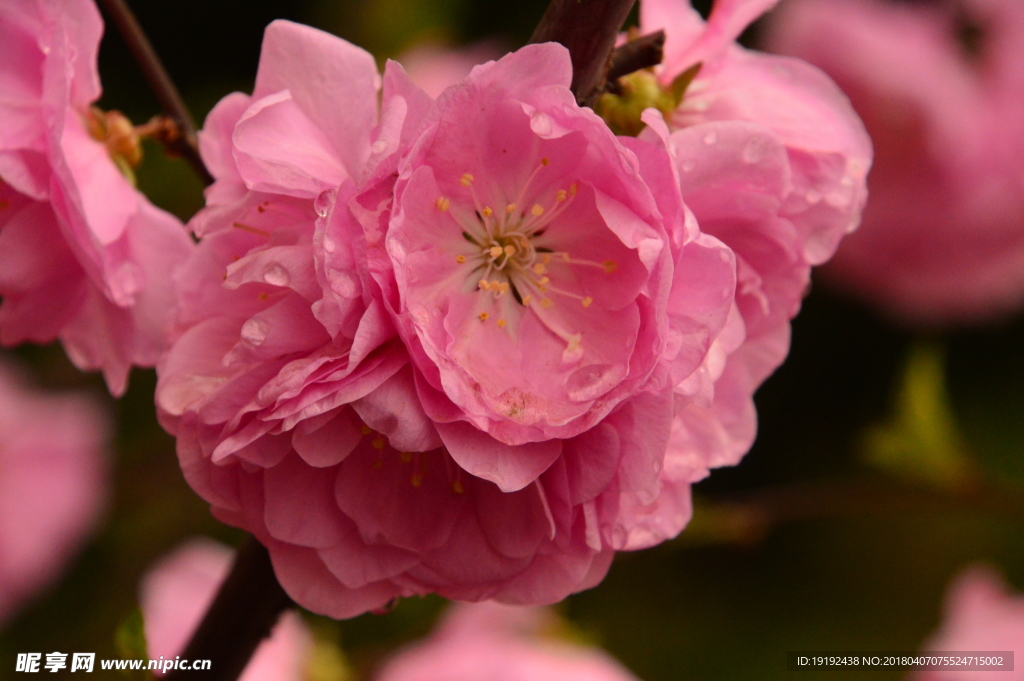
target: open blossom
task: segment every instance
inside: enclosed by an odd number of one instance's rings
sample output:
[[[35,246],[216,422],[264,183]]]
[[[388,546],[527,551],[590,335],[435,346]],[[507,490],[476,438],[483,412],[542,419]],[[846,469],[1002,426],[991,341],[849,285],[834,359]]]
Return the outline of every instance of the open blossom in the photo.
[[[94,402],[82,396],[45,395],[26,389],[8,364],[0,364],[0,629],[6,624],[22,604],[57,577],[96,523],[105,503],[106,491],[105,450],[108,433],[107,421]]]
[[[856,228],[866,199],[865,178],[872,156],[870,141],[844,94],[818,69],[798,60],[749,51],[732,42],[752,20],[776,3],[772,0],[717,0],[706,23],[686,0],[642,0],[640,11],[641,33],[666,30],[665,62],[653,74],[662,88],[696,73],[677,107],[645,112],[642,139],[662,141],[670,151],[686,206],[692,211],[702,231],[718,238],[734,251],[737,261],[738,331],[722,336],[708,377],[714,385],[701,399],[678,404],[671,451],[702,468],[734,464],[751,447],[757,420],[751,395],[784,360],[789,350],[790,319],[796,315],[809,282],[810,268],[829,259],[844,235]],[[650,78],[641,71],[636,78]]]
[[[921,647],[926,651],[994,651],[1019,651],[1024,640],[1024,595],[1012,593],[999,574],[987,566],[976,565],[966,569],[953,580],[947,592],[943,620],[939,628]],[[961,670],[919,671],[910,674],[907,681],[962,681],[998,678],[1013,679],[1024,679],[1024,671],[1018,663],[1012,672],[985,670]],[[988,652],[971,653],[983,655]]]
[[[568,88],[572,73],[567,51],[556,44],[535,45],[475,69],[466,81],[433,100],[392,63],[385,74],[380,122],[376,110],[378,78],[370,55],[330,35],[286,21],[268,26],[254,94],[228,96],[211,113],[201,138],[204,157],[218,181],[207,191],[208,207],[190,223],[203,240],[181,274],[180,336],[160,365],[157,400],[163,423],[176,435],[183,472],[219,518],[254,532],[268,547],[280,582],[297,603],[340,618],[383,606],[394,597],[435,592],[455,599],[544,604],[600,581],[615,550],[652,545],[681,531],[691,513],[684,463],[676,463],[678,485],[658,480],[671,432],[676,384],[699,393],[710,351],[734,309],[735,262],[729,249],[701,232],[681,202],[669,156],[661,143],[619,142],[593,113],[577,106]]]
[[[1018,310],[1024,302],[1024,172],[1020,160],[1024,151],[1024,125],[1019,114],[1024,100],[1024,3],[1008,0],[904,4],[867,0],[794,0],[783,5],[767,36],[771,49],[806,59],[830,73],[849,95],[875,141],[878,158],[869,181],[872,197],[864,214],[864,228],[844,245],[826,271],[832,281],[904,323],[931,325],[976,321]]]
[[[186,258],[192,244],[178,220],[155,207],[126,180],[111,157],[126,121],[90,109],[101,93],[95,61],[103,25],[92,0],[61,0],[53,2],[10,2],[0,8],[0,101],[0,239],[0,342],[8,346],[26,341],[47,342],[59,337],[73,362],[82,369],[102,369],[112,393],[122,394],[131,365],[152,366],[166,346],[165,327],[174,298],[170,282],[171,270]]]
[[[213,600],[231,565],[233,553],[229,548],[209,539],[197,538],[187,542],[159,560],[145,575],[140,586],[140,606],[144,621],[148,658],[152,660],[163,659],[171,661],[180,656]],[[300,681],[306,678],[305,673],[312,647],[312,636],[299,615],[290,611],[283,614],[268,638],[261,643],[239,677],[240,681]]]
[[[477,681],[484,679],[513,681],[636,681],[636,677],[609,656],[598,649],[547,640],[538,635],[541,629],[555,624],[555,616],[547,609],[504,606],[491,602],[469,605],[454,605],[434,633],[425,641],[400,653],[390,660],[376,677],[376,681]]]

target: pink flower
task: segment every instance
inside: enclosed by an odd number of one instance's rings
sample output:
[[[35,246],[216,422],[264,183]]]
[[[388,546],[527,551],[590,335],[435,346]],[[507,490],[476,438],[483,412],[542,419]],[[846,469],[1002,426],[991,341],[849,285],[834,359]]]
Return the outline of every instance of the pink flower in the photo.
[[[102,119],[89,107],[101,95],[95,61],[103,23],[90,0],[61,0],[53,2],[4,3],[0,14],[0,102],[0,276],[0,342],[10,346],[24,341],[47,342],[59,337],[72,361],[82,369],[102,369],[112,394],[123,394],[130,365],[152,366],[166,346],[165,327],[174,298],[170,280],[171,270],[186,258],[192,244],[178,220],[150,204],[121,174],[103,141],[106,124],[125,125],[124,120]]]
[[[427,42],[417,45],[403,53],[397,60],[403,67],[411,79],[430,96],[435,98],[449,86],[457,84],[468,76],[473,67],[501,56],[502,52],[494,42],[482,41],[471,45],[458,48],[453,48]]]
[[[670,435],[676,383],[699,392],[707,358],[734,305],[735,263],[727,247],[700,232],[682,203],[669,157],[659,143],[619,142],[599,119],[571,98],[569,55],[558,45],[533,46],[473,70],[467,81],[432,100],[393,63],[385,75],[380,123],[376,122],[376,73],[370,55],[326,33],[279,21],[267,29],[254,95],[230,95],[212,111],[202,137],[203,154],[218,181],[207,193],[208,206],[191,224],[203,240],[181,274],[180,336],[160,365],[157,400],[163,422],[176,436],[184,474],[220,519],[253,532],[268,546],[279,580],[295,601],[317,612],[345,618],[382,606],[395,597],[435,592],[455,599],[547,604],[601,580],[615,550],[650,545],[678,533],[689,518],[689,487],[682,462],[663,493],[659,477]]]
[[[947,592],[943,621],[939,628],[921,648],[926,651],[1010,651],[1019,650],[1024,639],[1024,596],[1012,593],[999,574],[987,566],[975,565],[965,570],[953,580]],[[976,671],[959,670],[953,671],[918,671],[908,676],[909,681],[960,681],[998,678],[1023,679],[1024,675],[1018,660],[1014,672]]]
[[[801,61],[747,50],[732,42],[752,20],[774,4],[774,0],[717,0],[706,24],[686,0],[642,0],[640,17],[642,33],[665,29],[667,37],[665,60],[656,75],[664,88],[697,64],[701,65],[677,109],[668,112],[668,128],[655,111],[647,111],[641,139],[662,140],[672,155],[684,199],[703,231],[720,239],[736,253],[738,281],[735,300],[740,314],[732,334],[726,334],[716,348],[707,398],[677,410],[671,449],[695,468],[734,465],[751,446],[757,426],[752,394],[782,362],[789,351],[790,319],[796,315],[809,282],[810,268],[829,259],[843,236],[856,228],[866,198],[865,177],[871,162],[871,143],[844,95],[823,73]]]
[[[863,228],[843,246],[826,272],[832,281],[904,323],[930,325],[977,321],[1018,310],[1024,300],[1024,173],[1020,162],[1024,149],[1024,125],[1019,114],[1024,98],[1024,6],[1017,0],[973,0],[963,3],[905,5],[867,0],[793,0],[783,6],[767,37],[770,48],[814,62],[832,76],[850,96],[875,141],[879,157],[869,181],[872,197],[865,212]],[[973,46],[957,35],[971,37],[971,26],[981,30]]]
[[[538,636],[538,629],[551,623],[555,616],[543,609],[502,606],[494,603],[482,603],[473,605],[454,605],[436,632],[424,642],[400,653],[388,662],[377,677],[377,681],[477,681],[481,679],[501,681],[636,681],[636,677],[601,650],[545,640]]]
[[[211,540],[198,538],[189,541],[158,561],[146,574],[141,582],[140,605],[144,620],[149,659],[173,660],[182,653],[230,569],[233,552],[228,548]],[[292,610],[283,614],[268,638],[261,643],[239,678],[243,681],[299,681],[306,678],[304,674],[313,643],[311,634],[299,615]]]
[[[105,504],[106,488],[105,448],[108,435],[107,422],[95,403],[86,397],[45,395],[26,389],[10,365],[0,364],[0,629],[6,624],[21,605],[58,576],[95,525]]]

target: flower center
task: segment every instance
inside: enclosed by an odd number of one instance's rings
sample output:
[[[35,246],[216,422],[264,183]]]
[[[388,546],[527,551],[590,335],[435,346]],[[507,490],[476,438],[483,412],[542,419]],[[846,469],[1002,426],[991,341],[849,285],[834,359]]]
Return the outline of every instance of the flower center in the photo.
[[[461,184],[470,190],[474,203],[474,219],[461,221],[449,211],[450,201],[445,197],[438,198],[436,204],[439,210],[449,214],[462,231],[462,236],[472,247],[470,251],[456,256],[456,263],[470,266],[478,291],[498,299],[510,294],[523,308],[538,305],[544,310],[556,304],[552,296],[574,299],[585,308],[593,304],[593,298],[574,292],[559,282],[551,269],[552,264],[600,268],[606,273],[614,272],[618,266],[612,259],[601,263],[584,259],[573,258],[570,253],[553,248],[545,237],[551,223],[569,208],[578,193],[578,184],[574,182],[556,191],[552,202],[547,206],[537,203],[523,205],[522,199],[538,172],[550,164],[549,159],[543,157],[540,164],[529,177],[517,200],[497,209],[480,201],[474,188],[474,175],[466,172],[461,178]],[[491,315],[484,311],[479,314],[480,321],[487,321]],[[505,326],[505,319],[497,319],[499,327]]]

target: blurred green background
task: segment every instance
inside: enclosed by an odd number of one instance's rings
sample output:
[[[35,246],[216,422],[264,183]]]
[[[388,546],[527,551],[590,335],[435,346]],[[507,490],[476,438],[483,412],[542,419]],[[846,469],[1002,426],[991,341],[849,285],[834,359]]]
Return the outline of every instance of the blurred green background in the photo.
[[[652,550],[619,556],[604,584],[559,606],[581,638],[603,646],[646,681],[677,679],[781,679],[809,672],[786,672],[786,650],[916,650],[939,622],[943,592],[952,574],[974,561],[990,562],[1019,589],[1024,585],[1024,316],[997,326],[924,338],[901,330],[816,283],[796,322],[790,359],[757,394],[761,434],[741,466],[716,472],[695,488],[696,518],[679,539]],[[178,471],[173,442],[154,421],[153,371],[134,371],[128,394],[118,402],[103,396],[119,423],[113,454],[115,488],[106,523],[57,585],[30,605],[0,638],[0,661],[25,651],[96,651],[99,657],[117,657],[113,634],[135,607],[137,581],[148,565],[186,538],[201,533],[236,545],[243,535],[212,520],[205,504],[189,490]],[[452,0],[135,0],[132,4],[199,121],[218,99],[232,90],[251,90],[263,27],[277,17],[313,24],[363,46],[383,60],[425,40],[458,45],[493,36],[513,48],[524,43],[547,5],[541,0],[507,3]],[[319,638],[341,645],[354,678],[369,679],[376,665],[400,644],[427,632],[444,604],[438,598],[404,600],[393,612],[337,623],[310,617]],[[116,34],[103,41],[100,66],[105,89],[101,107],[122,110],[138,124],[157,112],[157,106]],[[156,203],[187,219],[202,203],[201,186],[183,163],[150,148],[138,175],[140,186]],[[77,373],[58,346],[22,348],[12,353],[30,364],[41,386],[105,392],[100,378]],[[812,672],[827,678],[901,679],[902,670],[862,671]],[[0,678],[13,675],[5,661]]]

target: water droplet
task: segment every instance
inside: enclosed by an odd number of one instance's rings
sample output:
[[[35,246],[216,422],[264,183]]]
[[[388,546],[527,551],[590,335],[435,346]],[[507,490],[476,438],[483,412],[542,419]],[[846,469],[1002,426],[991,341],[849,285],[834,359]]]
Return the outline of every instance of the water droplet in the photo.
[[[324,251],[328,253],[334,253],[336,249],[337,245],[335,241],[329,236],[324,236],[322,244]]]
[[[387,149],[388,145],[385,140],[376,140],[372,145],[372,152],[376,154],[382,153]]]
[[[325,218],[333,205],[337,195],[337,189],[329,189],[320,193],[314,202],[314,209],[318,216]]]
[[[621,367],[609,364],[592,364],[577,369],[569,376],[566,385],[567,391],[571,399],[581,401],[595,399],[606,392],[622,378],[623,372]]]
[[[684,172],[689,172],[693,170],[696,165],[696,161],[690,159],[682,162],[682,168]]]
[[[703,142],[708,145],[712,145],[716,143],[718,139],[718,132],[712,131],[705,134],[703,138]]]
[[[279,263],[273,262],[266,266],[263,274],[263,278],[265,282],[274,286],[282,287],[287,286],[290,280],[290,276],[287,270]]]
[[[541,112],[535,112],[531,117],[530,123],[532,131],[541,137],[546,136],[551,134],[554,128],[554,122],[548,114]]]
[[[753,164],[762,161],[764,157],[766,148],[766,141],[764,137],[756,136],[750,139],[745,146],[742,155],[745,162]]]
[[[257,347],[264,342],[268,334],[269,329],[268,324],[265,320],[255,317],[246,321],[241,330],[241,337],[244,342],[252,347]]]

